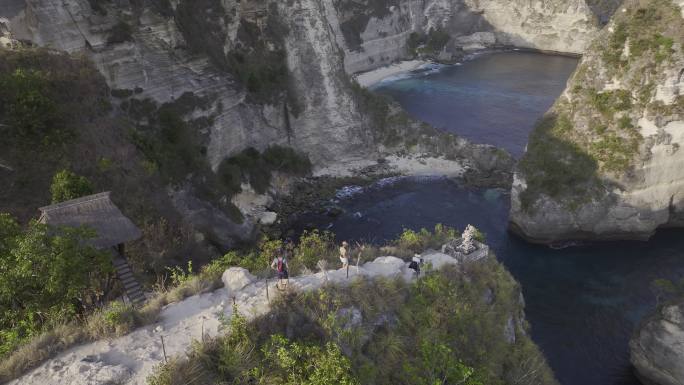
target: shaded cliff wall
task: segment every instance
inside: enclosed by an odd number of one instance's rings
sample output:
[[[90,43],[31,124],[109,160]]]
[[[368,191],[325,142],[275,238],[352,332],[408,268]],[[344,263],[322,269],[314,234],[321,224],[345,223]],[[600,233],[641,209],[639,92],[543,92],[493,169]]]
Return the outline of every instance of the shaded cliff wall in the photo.
[[[150,98],[162,104],[187,92],[211,97],[212,104],[204,114],[212,117],[213,123],[204,134],[209,161],[215,168],[224,157],[249,146],[261,149],[270,144],[290,145],[307,153],[315,160],[323,162],[368,152],[368,143],[364,142],[362,117],[356,111],[341,63],[342,56],[329,36],[333,36],[317,2],[293,1],[279,4],[262,1],[224,1],[205,0],[198,3],[185,0],[171,3],[70,0],[59,4],[42,0],[13,1],[1,10],[7,20],[14,38],[72,53],[86,53],[105,76],[111,89],[140,90],[135,99]],[[111,36],[122,22],[130,29],[130,35],[115,40]],[[246,67],[260,65],[256,72],[249,72]]]
[[[323,0],[339,43],[345,50],[345,68],[349,74],[372,69],[413,55],[407,43],[412,34],[426,35],[433,31],[445,32],[450,38],[439,58],[448,60],[456,57],[465,50],[496,46],[513,46],[568,53],[582,54],[598,29],[598,19],[584,0],[555,1],[445,0]],[[607,1],[599,1],[594,3],[602,4]]]
[[[513,188],[511,218],[513,228],[531,240],[549,242],[573,239],[619,239],[628,238],[647,239],[659,227],[684,225],[684,153],[679,149],[684,142],[684,54],[682,50],[684,23],[680,6],[668,0],[643,1],[633,0],[626,3],[595,41],[584,56],[564,93],[546,117],[531,135],[527,151],[516,174]]]

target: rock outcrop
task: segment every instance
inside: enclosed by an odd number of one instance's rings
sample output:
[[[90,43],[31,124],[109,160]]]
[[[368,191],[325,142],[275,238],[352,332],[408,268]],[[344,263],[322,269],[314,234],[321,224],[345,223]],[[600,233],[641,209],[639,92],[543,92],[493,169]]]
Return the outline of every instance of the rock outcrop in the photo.
[[[156,324],[137,329],[124,336],[105,341],[97,341],[75,347],[43,363],[22,377],[8,383],[12,385],[31,385],[117,383],[143,385],[165,355],[171,357],[183,355],[201,336],[214,337],[224,332],[224,323],[233,316],[233,302],[241,314],[250,320],[268,313],[276,298],[282,295],[273,280],[256,280],[246,269],[230,268],[224,272],[222,279],[226,286],[213,292],[197,295],[169,305],[163,309]],[[357,279],[372,279],[376,277],[413,281],[417,279],[415,272],[408,268],[408,263],[397,257],[384,256],[347,270],[342,269],[330,270],[290,277],[287,290],[300,292],[313,291],[330,284],[346,285]],[[507,305],[502,301],[488,305],[511,312],[500,326],[508,343],[514,343],[515,339],[526,335],[525,317],[522,303]],[[461,261],[453,256],[427,250],[423,255],[424,263],[435,270],[448,266],[466,266],[463,264],[482,264],[482,269],[494,269],[497,264],[492,257],[474,261]],[[513,295],[518,296],[519,289],[511,277],[507,273],[500,278],[513,287]],[[393,322],[385,316],[374,321],[379,324]],[[351,322],[355,322],[352,308]],[[165,345],[160,342],[163,337]]]
[[[581,54],[598,31],[598,19],[584,0],[554,1],[446,0],[387,0],[381,1],[325,0],[325,4],[339,43],[345,50],[345,67],[349,73],[369,70],[412,55],[411,39],[423,35],[427,36],[433,34],[436,42],[439,33],[452,37],[435,48],[441,51],[432,53],[444,61],[454,58],[469,50],[500,46],[512,46],[576,54]]]
[[[575,53],[580,53],[597,30],[597,20],[584,0],[561,1],[385,0],[374,1],[330,0],[292,0],[288,1],[242,0],[105,1],[99,0],[4,0],[0,6],[0,45],[30,44],[88,57],[105,77],[119,113],[134,115],[137,126],[147,126],[156,107],[171,102],[182,109],[185,100],[203,100],[201,108],[188,107],[184,119],[191,120],[198,146],[212,169],[217,172],[222,161],[251,146],[260,151],[275,143],[307,154],[317,168],[352,160],[372,160],[400,151],[421,151],[463,162],[469,180],[510,182],[510,157],[489,146],[474,145],[459,138],[449,139],[434,131],[429,132],[405,116],[402,129],[386,124],[387,117],[370,110],[378,105],[362,97],[347,75],[354,72],[375,68],[419,50],[426,50],[446,61],[465,50],[505,45]],[[189,214],[201,207],[209,219],[184,215],[194,228],[208,227],[226,239],[217,239],[221,245],[231,245],[233,240],[249,238],[254,224],[262,219],[250,218],[242,226],[213,209],[231,198],[219,195],[212,202],[197,195],[199,179],[172,195],[177,210]],[[401,141],[411,136],[411,146]]]
[[[66,52],[86,54],[105,76],[111,89],[134,94],[136,100],[150,99],[161,104],[178,98],[189,91],[199,97],[208,97],[211,102],[197,117],[208,118],[210,124],[202,132],[206,155],[215,170],[223,159],[247,147],[262,149],[271,144],[286,145],[307,153],[316,164],[329,164],[341,159],[362,158],[376,159],[377,147],[372,133],[374,126],[360,110],[346,73],[370,69],[406,56],[410,35],[440,31],[454,38],[441,43],[453,53],[465,46],[511,45],[557,51],[579,53],[596,30],[595,18],[584,1],[558,2],[432,0],[425,3],[412,0],[390,0],[365,3],[346,0],[297,0],[285,2],[220,0],[143,1],[103,1],[69,0],[58,3],[42,0],[7,0],[0,7],[1,30],[5,40],[14,39]]]
[[[682,50],[684,23],[681,8],[669,0],[644,1],[630,0],[619,10],[585,55],[563,94],[531,135],[526,154],[521,161],[513,183],[511,217],[512,228],[530,240],[543,243],[571,240],[618,239],[648,239],[658,227],[684,226],[684,153],[679,149],[684,142],[684,54]]]
[[[7,19],[14,38],[62,51],[87,54],[105,76],[110,87],[119,90],[136,90],[135,99],[151,98],[159,103],[169,102],[189,91],[200,97],[210,96],[212,103],[203,115],[213,119],[206,135],[207,157],[214,168],[226,157],[249,146],[262,149],[271,144],[288,145],[307,153],[315,161],[329,162],[344,156],[360,155],[368,151],[369,139],[362,117],[356,110],[338,50],[322,9],[316,1],[298,0],[274,7],[265,2],[251,1],[204,1],[199,5],[187,0],[174,2],[167,8],[150,4],[139,6],[127,1],[113,3],[73,0],[57,3],[41,0],[12,1],[0,11],[0,17]],[[276,47],[264,49],[262,60],[277,60],[289,69],[289,98],[280,97],[284,88],[249,85],[247,90],[236,77],[246,76],[245,82],[249,84],[251,75],[260,82],[261,73],[240,74],[241,66],[229,62],[232,53],[246,55],[235,47],[267,45]],[[248,89],[260,88],[258,92],[274,95],[261,98],[251,98]]]
[[[660,385],[679,385],[684,384],[684,304],[663,307],[658,313],[642,324],[630,341],[631,361],[636,369],[637,373],[644,383]]]

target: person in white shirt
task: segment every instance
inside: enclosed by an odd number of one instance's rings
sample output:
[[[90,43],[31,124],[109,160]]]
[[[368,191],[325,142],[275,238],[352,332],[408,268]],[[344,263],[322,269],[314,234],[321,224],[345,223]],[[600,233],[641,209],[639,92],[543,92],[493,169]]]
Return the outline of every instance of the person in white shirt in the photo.
[[[348,264],[348,251],[349,253],[348,246],[349,246],[347,242],[343,241],[341,246],[339,250],[340,255],[339,257],[342,264],[342,268],[347,268]]]

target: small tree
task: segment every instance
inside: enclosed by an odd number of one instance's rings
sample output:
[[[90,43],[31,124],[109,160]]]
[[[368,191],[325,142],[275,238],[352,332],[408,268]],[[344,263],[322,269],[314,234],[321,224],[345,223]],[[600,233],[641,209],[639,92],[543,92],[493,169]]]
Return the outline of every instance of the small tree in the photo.
[[[286,385],[356,385],[360,382],[353,376],[350,359],[343,355],[338,345],[328,342],[323,348],[315,345],[291,342],[282,335],[273,335],[268,343],[262,350],[266,362],[273,366],[271,373],[275,373],[279,378],[277,382]]]
[[[295,252],[295,259],[309,269],[314,269],[316,266],[319,260],[324,259],[330,252],[334,243],[334,235],[328,231],[320,232],[317,229],[312,231],[304,231],[300,239],[299,244]]]
[[[110,256],[87,246],[86,240],[94,235],[92,231],[81,228],[68,228],[50,229],[44,224],[32,222],[25,231],[17,233],[16,224],[5,215],[0,215],[0,233],[13,235],[3,239],[0,249],[0,310],[0,356],[8,352],[25,339],[39,332],[44,325],[67,321],[99,304],[107,293],[107,279],[113,271]]]
[[[57,203],[89,195],[93,193],[93,188],[89,180],[70,171],[65,169],[55,174],[50,188],[52,199],[52,203]]]
[[[0,120],[11,127],[10,135],[16,136],[33,141],[39,139],[47,143],[61,139],[60,129],[62,120],[56,103],[51,94],[48,77],[41,71],[18,69],[10,74],[0,75]]]
[[[474,369],[466,365],[461,361],[457,359],[455,354],[452,349],[445,344],[435,341],[423,341],[420,346],[419,355],[413,363],[406,363],[404,369],[412,383],[418,385],[441,385],[452,384],[475,385],[482,385],[482,383],[475,378],[475,373]]]

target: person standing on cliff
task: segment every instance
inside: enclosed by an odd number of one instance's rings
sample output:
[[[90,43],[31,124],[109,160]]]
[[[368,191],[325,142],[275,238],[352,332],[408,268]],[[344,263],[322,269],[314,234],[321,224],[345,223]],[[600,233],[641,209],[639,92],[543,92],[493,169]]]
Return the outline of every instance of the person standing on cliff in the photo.
[[[342,264],[342,269],[347,268],[348,264],[348,243],[345,241],[343,241],[341,246],[339,250],[340,255],[339,257]]]
[[[278,282],[277,286],[280,290],[284,290],[287,288],[289,280],[288,272],[289,268],[287,260],[285,256],[285,249],[284,247],[279,250],[278,255],[274,259],[271,264],[272,269],[276,270],[278,278]]]

